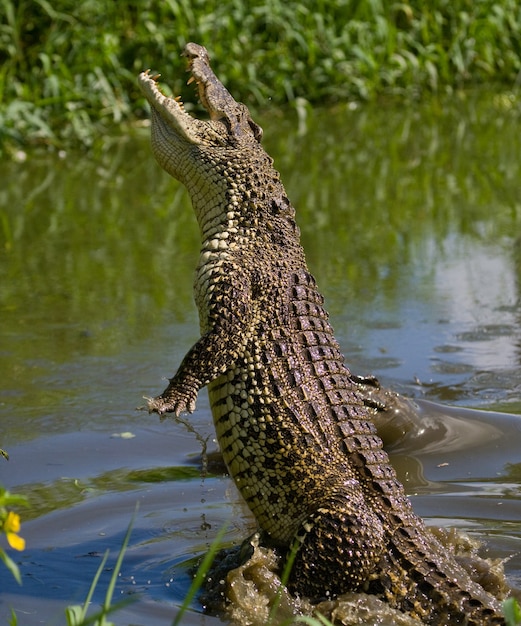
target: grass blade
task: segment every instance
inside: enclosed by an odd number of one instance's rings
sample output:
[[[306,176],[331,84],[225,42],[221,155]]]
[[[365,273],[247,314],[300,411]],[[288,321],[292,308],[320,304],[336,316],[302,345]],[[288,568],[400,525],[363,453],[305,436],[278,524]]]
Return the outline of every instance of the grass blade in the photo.
[[[218,550],[222,539],[227,529],[227,525],[224,525],[217,534],[196,573],[193,579],[189,589],[181,606],[178,613],[173,621],[172,626],[178,626],[181,622],[182,617],[189,607],[193,599],[201,587],[213,561],[216,553]]]

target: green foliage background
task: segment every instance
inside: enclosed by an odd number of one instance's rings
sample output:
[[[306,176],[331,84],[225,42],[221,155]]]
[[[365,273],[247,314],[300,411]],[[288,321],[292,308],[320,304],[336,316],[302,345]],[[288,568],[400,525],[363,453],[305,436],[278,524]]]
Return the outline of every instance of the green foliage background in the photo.
[[[184,94],[183,62],[178,55],[185,43],[190,40],[207,45],[220,77],[235,95],[256,109],[306,100],[316,106],[346,99],[371,100],[383,94],[403,94],[408,98],[420,96],[424,91],[439,91],[492,80],[510,90],[519,83],[521,68],[521,6],[517,0],[448,0],[388,2],[384,0],[251,0],[113,0],[0,0],[0,148],[39,143],[58,145],[88,145],[103,133],[114,134],[120,125],[145,116],[145,107],[136,87],[136,73],[149,67],[162,73],[165,81],[178,93]]]

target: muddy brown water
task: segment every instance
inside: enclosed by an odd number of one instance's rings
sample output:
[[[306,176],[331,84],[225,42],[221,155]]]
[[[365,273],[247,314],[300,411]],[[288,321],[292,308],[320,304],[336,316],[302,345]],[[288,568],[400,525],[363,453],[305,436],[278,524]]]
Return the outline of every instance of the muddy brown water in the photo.
[[[13,608],[21,626],[64,624],[64,607],[83,602],[105,550],[111,550],[107,570],[102,574],[93,605],[100,605],[122,540],[138,502],[139,506],[114,599],[131,598],[135,601],[112,616],[117,625],[161,626],[171,624],[188,590],[191,569],[226,524],[225,543],[237,544],[256,528],[230,479],[215,466],[201,476],[201,438],[216,450],[206,392],[200,392],[197,410],[189,419],[198,437],[180,424],[135,411],[143,396],[160,392],[198,333],[198,322],[190,291],[199,239],[187,195],[154,164],[144,130],[129,138],[110,141],[91,155],[59,154],[0,164],[0,391],[1,447],[10,452],[9,462],[0,461],[0,485],[29,497],[30,507],[21,512],[26,551],[9,554],[19,563],[24,585],[19,586],[0,568],[0,622],[6,624]],[[390,454],[417,512],[431,524],[462,529],[485,544],[487,555],[502,558],[511,583],[521,586],[521,285],[520,104],[513,95],[487,91],[409,105],[349,106],[326,112],[308,112],[307,120],[292,113],[264,118],[265,140],[295,205],[310,266],[324,294],[337,336],[355,373],[375,373],[383,383],[418,401],[420,418],[407,435],[395,439]],[[223,623],[194,604],[181,623],[204,625]]]

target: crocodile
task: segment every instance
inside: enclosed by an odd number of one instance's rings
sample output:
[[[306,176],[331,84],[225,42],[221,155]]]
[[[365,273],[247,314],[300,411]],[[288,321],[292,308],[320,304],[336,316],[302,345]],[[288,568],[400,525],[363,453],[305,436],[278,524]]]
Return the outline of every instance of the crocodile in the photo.
[[[376,595],[397,609],[433,625],[463,624],[474,625],[503,624],[500,602],[472,579],[416,516],[378,435],[363,382],[347,368],[314,277],[308,270],[293,207],[270,157],[261,145],[262,131],[244,104],[237,102],[212,71],[206,48],[189,42],[183,52],[201,103],[210,119],[199,119],[188,113],[179,97],[168,97],[159,89],[158,76],[146,71],[139,74],[139,85],[151,108],[151,149],[159,165],[188,189],[200,231],[202,245],[193,286],[199,315],[202,336],[188,351],[164,392],[147,400],[148,411],[160,414],[194,412],[198,391],[207,385],[219,446],[230,474],[269,544],[294,557],[288,585],[293,592],[317,601],[355,590]]]

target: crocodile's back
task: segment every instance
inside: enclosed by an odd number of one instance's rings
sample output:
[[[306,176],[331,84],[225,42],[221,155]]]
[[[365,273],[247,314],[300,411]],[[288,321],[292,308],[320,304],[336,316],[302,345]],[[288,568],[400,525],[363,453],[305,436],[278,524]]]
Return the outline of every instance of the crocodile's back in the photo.
[[[346,367],[314,280],[305,267],[289,269],[283,289],[266,292],[267,300],[258,309],[270,314],[258,315],[258,328],[245,353],[237,357],[233,367],[210,385],[210,400],[220,447],[233,479],[262,528],[274,542],[286,547],[296,535],[303,540],[293,571],[294,587],[309,597],[335,596],[345,590],[362,589],[386,598],[390,603],[434,624],[465,623],[472,624],[503,623],[496,615],[496,603],[456,565],[414,512],[390,463],[359,390]],[[454,584],[459,589],[455,608]],[[433,599],[437,612],[432,615]],[[329,583],[324,592],[324,579]]]
[[[363,448],[357,452],[363,454],[375,465],[375,472],[381,472],[380,460],[388,460],[372,423],[345,366],[313,278],[305,268],[288,271],[283,288],[269,290],[259,304],[259,314],[253,338],[235,361],[233,367],[210,385],[210,399],[221,450],[232,476],[262,527],[277,542],[288,543],[314,506],[302,507],[302,501],[316,502],[325,491],[335,489],[339,483],[357,483],[361,478],[347,458],[343,449],[357,438]],[[389,465],[389,476],[395,476]],[[361,493],[357,486],[353,493]]]

